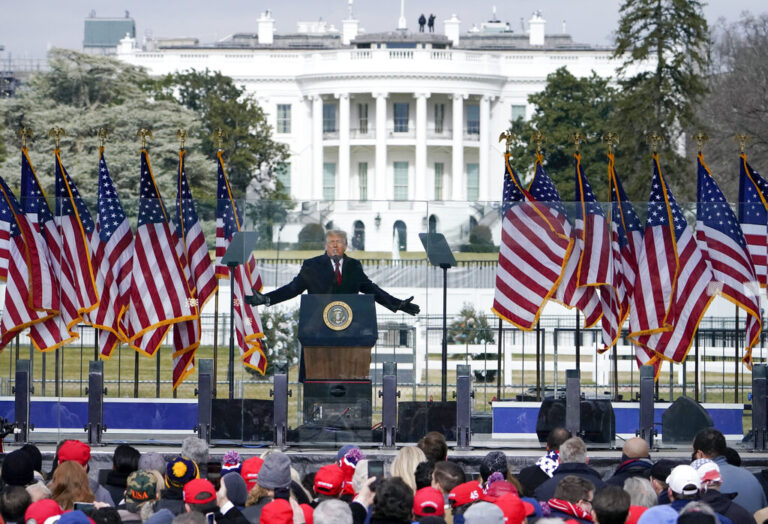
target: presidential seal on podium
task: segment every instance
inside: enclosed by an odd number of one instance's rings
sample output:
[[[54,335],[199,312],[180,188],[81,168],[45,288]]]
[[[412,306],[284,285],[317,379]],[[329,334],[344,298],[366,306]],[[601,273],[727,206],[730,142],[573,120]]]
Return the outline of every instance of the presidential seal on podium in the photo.
[[[341,331],[349,327],[353,319],[353,313],[350,307],[346,302],[340,301],[334,301],[329,303],[328,303],[323,312],[323,319],[327,327],[335,331]]]

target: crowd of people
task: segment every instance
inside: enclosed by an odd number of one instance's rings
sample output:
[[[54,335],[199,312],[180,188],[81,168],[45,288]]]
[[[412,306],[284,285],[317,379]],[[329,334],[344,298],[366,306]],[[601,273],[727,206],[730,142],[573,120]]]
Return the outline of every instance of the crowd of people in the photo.
[[[468,471],[457,461],[452,461],[443,434],[428,433],[414,446],[403,446],[386,468],[381,461],[367,459],[362,449],[351,444],[340,448],[334,461],[302,476],[293,466],[289,455],[276,450],[245,459],[236,451],[228,451],[219,462],[211,459],[206,442],[192,436],[183,441],[180,454],[168,460],[156,452],[141,453],[127,444],[115,447],[111,470],[89,476],[90,446],[74,439],[60,442],[50,472],[43,473],[42,453],[30,443],[4,456],[0,471],[0,524],[362,524],[407,523],[502,524],[538,523],[659,524],[674,523],[751,524],[768,522],[768,480],[763,473],[754,474],[741,467],[738,453],[727,447],[724,436],[717,429],[704,429],[693,439],[691,463],[678,464],[666,459],[653,461],[645,440],[630,438],[623,447],[620,465],[606,478],[590,466],[585,442],[559,427],[548,434],[545,454],[534,463],[515,473],[503,451],[491,451],[481,459],[478,473]]]

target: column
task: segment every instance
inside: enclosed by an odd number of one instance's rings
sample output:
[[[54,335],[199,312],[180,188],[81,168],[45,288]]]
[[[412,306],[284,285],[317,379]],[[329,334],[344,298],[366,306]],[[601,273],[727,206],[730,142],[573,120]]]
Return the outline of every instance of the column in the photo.
[[[428,93],[416,93],[416,133],[415,156],[415,165],[414,200],[427,200],[429,197],[429,182],[427,174],[427,100]]]
[[[490,131],[490,97],[486,95],[481,97],[479,110],[480,124],[479,149],[479,199],[482,201],[490,200],[489,183],[490,178],[489,169]]]
[[[337,96],[339,100],[339,154],[338,159],[339,173],[337,191],[338,199],[343,201],[350,199],[350,184],[351,180],[350,171],[350,97],[349,93],[342,93]]]
[[[312,99],[312,172],[311,183],[312,187],[311,196],[312,200],[322,200],[323,196],[323,120],[323,103],[321,95],[314,95]]]
[[[452,165],[451,170],[452,190],[449,198],[452,200],[465,200],[464,162],[464,151],[463,141],[464,125],[463,104],[468,95],[464,94],[453,94],[453,129],[452,152]]]
[[[389,198],[390,191],[388,191],[386,170],[387,162],[387,138],[386,134],[387,116],[387,93],[373,93],[376,100],[376,130],[375,153],[375,193],[372,193],[373,199],[380,200],[385,200]],[[372,190],[374,186],[368,180]]]

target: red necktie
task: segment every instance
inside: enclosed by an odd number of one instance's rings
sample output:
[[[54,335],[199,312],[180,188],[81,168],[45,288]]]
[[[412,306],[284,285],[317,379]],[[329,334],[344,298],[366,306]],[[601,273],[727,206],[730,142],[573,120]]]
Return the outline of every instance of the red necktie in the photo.
[[[337,285],[341,285],[342,279],[342,277],[340,269],[340,262],[336,261],[335,264],[335,272],[337,283]]]

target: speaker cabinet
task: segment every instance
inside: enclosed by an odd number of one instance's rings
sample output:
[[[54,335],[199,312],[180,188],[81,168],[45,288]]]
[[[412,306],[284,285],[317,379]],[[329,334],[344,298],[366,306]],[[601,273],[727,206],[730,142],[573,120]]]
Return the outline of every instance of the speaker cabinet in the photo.
[[[273,440],[273,401],[258,399],[212,399],[212,410],[214,414],[212,418],[211,436],[212,440],[232,440],[248,442],[265,442]]]
[[[615,439],[615,418],[613,408],[610,399],[581,399],[580,408],[580,424],[583,441],[591,443],[612,443]],[[546,397],[542,402],[537,419],[536,428],[537,435],[540,442],[545,442],[550,431],[557,427],[565,427],[565,420],[566,406],[564,398]]]
[[[665,444],[691,444],[695,435],[701,430],[713,426],[713,420],[707,411],[696,401],[688,397],[683,396],[677,398],[670,407],[666,409],[662,415],[662,442]]]
[[[370,430],[372,423],[372,388],[370,380],[354,381],[308,381],[304,385],[303,411],[304,415],[304,425],[310,425],[320,427],[337,428],[359,430]]]
[[[448,441],[456,441],[456,401],[437,402],[398,402],[398,415],[397,440],[401,442],[416,442],[430,431],[437,431],[443,434]]]

